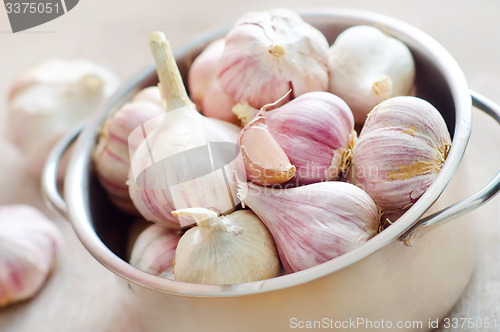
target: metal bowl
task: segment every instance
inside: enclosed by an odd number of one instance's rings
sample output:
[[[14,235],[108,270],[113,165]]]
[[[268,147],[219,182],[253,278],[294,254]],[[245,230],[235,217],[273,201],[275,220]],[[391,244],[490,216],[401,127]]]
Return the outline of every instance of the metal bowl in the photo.
[[[429,101],[442,113],[453,139],[453,143],[440,174],[420,199],[394,224],[359,248],[323,264],[295,273],[257,282],[229,285],[204,285],[179,282],[150,275],[133,267],[124,259],[128,228],[131,224],[131,218],[114,209],[96,179],[92,170],[91,155],[96,143],[99,129],[104,120],[118,109],[140,90],[158,82],[154,66],[149,67],[125,84],[87,124],[78,136],[65,180],[64,200],[57,194],[55,174],[59,158],[76,135],[69,136],[55,148],[46,166],[43,181],[44,190],[51,204],[68,217],[81,241],[90,253],[109,270],[122,278],[125,291],[137,305],[137,311],[144,314],[144,327],[146,331],[166,330],[185,331],[202,330],[264,330],[275,331],[289,329],[294,323],[329,318],[342,322],[360,318],[375,321],[421,321],[425,330],[428,318],[441,317],[449,311],[463,290],[472,272],[475,259],[471,249],[475,238],[466,223],[452,223],[437,227],[429,226],[447,221],[484,203],[499,191],[500,175],[473,196],[426,217],[421,218],[438,198],[456,172],[464,154],[471,131],[472,102],[500,122],[498,107],[486,99],[468,90],[466,79],[453,57],[436,41],[418,29],[398,20],[374,13],[348,10],[333,10],[320,12],[302,13],[303,18],[324,32],[330,43],[346,28],[358,24],[373,25],[404,42],[410,49],[415,59],[417,71],[416,80],[418,96]],[[223,35],[227,29],[201,37],[175,52],[177,61],[185,80],[191,62],[209,42]],[[423,225],[430,229],[423,237],[417,238]]]

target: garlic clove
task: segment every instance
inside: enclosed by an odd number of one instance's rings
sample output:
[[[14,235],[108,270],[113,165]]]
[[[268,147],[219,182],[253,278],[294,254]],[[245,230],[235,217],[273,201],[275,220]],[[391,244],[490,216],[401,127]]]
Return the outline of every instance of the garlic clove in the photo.
[[[256,215],[251,210],[238,210],[224,217],[220,217],[213,211],[201,208],[190,208],[174,211],[173,215],[190,217],[196,220],[197,226],[190,229],[182,236],[177,247],[175,258],[174,274],[175,280],[194,283],[209,284],[232,284],[262,280],[278,276],[280,272],[280,264],[275,245],[269,232]]]
[[[398,40],[385,34],[381,30],[370,26],[359,25],[348,28],[341,33],[334,42],[329,51],[329,91],[337,95],[348,103],[354,114],[356,123],[363,123],[368,113],[374,106],[387,99],[392,97],[411,94],[414,88],[415,66],[411,52],[405,44]]]
[[[348,165],[353,144],[356,138],[353,115],[348,105],[340,98],[330,93],[318,91],[304,94],[278,108],[263,113],[266,118],[269,131],[288,157],[291,163],[297,168],[291,183],[301,185],[328,180],[336,180],[341,173],[346,171]]]
[[[243,128],[240,135],[239,142],[241,154],[245,165],[246,173],[246,178],[255,183],[266,186],[283,183],[291,179],[295,173],[295,167],[291,164],[289,159],[269,130],[267,126],[265,117],[259,117]]]
[[[217,66],[217,79],[223,91],[237,103],[246,102],[253,107],[258,109],[277,100],[291,89],[293,91],[284,102],[309,91],[325,91],[328,87],[328,43],[324,35],[318,30],[302,20],[300,16],[289,10],[280,8],[268,11],[248,13],[239,20],[225,37],[226,45]]]
[[[87,117],[107,98],[114,92],[118,85],[118,80],[108,69],[87,60],[79,59],[54,59],[45,60],[32,67],[25,70],[14,82],[9,94],[6,118],[6,137],[20,148],[28,156],[29,162],[35,174],[40,175],[47,156],[55,143]],[[64,172],[58,175],[60,179]]]
[[[126,104],[105,122],[101,130],[98,143],[93,153],[93,159],[97,177],[104,188],[113,204],[123,211],[130,214],[138,214],[129,195],[129,189],[127,185],[128,175],[130,168],[130,158],[129,151],[137,148],[129,141],[129,137],[133,130],[149,120],[164,113],[158,88],[147,88],[138,93],[130,103]]]
[[[159,86],[162,97],[166,102],[166,113],[158,118],[151,119],[132,132],[131,138],[137,139],[137,149],[131,152],[131,170],[129,174],[129,193],[135,206],[145,219],[170,227],[179,228],[191,224],[172,216],[171,212],[177,209],[200,206],[213,209],[221,213],[228,213],[236,207],[236,183],[229,179],[238,166],[236,142],[240,127],[219,120],[205,117],[198,112],[188,97],[172,53],[164,35],[160,33],[153,33],[151,44],[153,54],[158,68]]]
[[[31,206],[23,205],[0,206],[0,263],[0,307],[30,298],[39,292],[55,265],[57,253],[62,243],[62,235],[57,227],[39,211]]]
[[[376,106],[370,113],[360,134],[359,139],[353,151],[352,161],[348,176],[348,181],[363,188],[387,214],[400,215],[415,203],[427,189],[437,176],[446,158],[451,143],[451,139],[445,122],[438,110],[425,100],[416,97],[402,96],[389,99]]]
[[[281,189],[261,187],[251,183],[239,182],[238,196],[242,202],[252,210],[262,221],[272,235],[278,250],[282,265],[288,273],[300,271],[325,262],[344,254],[360,246],[376,234],[379,226],[377,207],[368,194],[361,189],[349,183],[336,181],[316,183],[293,188]]]
[[[135,267],[145,272],[159,276],[172,278],[172,274],[171,270],[173,266],[176,248],[180,238],[179,232],[162,226],[154,224],[143,230],[135,242],[131,253],[130,264]]]

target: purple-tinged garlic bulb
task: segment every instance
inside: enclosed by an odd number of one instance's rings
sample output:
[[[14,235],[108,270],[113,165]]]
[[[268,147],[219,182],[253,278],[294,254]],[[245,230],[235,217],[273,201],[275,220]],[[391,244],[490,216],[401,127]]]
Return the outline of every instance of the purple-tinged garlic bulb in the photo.
[[[329,91],[337,95],[344,100],[350,107],[357,123],[362,124],[373,107],[383,101],[392,97],[411,94],[414,88],[415,66],[411,52],[403,42],[385,34],[375,27],[360,25],[345,29],[334,42],[329,51]]]
[[[328,92],[310,92],[300,96],[280,107],[269,111],[260,112],[266,119],[269,131],[288,157],[291,163],[296,169],[294,177],[291,181],[296,184],[303,185],[328,180],[336,180],[341,173],[347,170],[352,149],[357,137],[354,127],[354,120],[352,112],[346,103],[338,97]],[[268,148],[263,144],[261,148]]]
[[[360,246],[376,234],[379,226],[378,208],[368,194],[358,187],[344,182],[335,181],[331,182],[323,182],[287,189],[280,189],[263,187],[250,183],[239,182],[238,198],[247,206],[261,219],[272,235],[278,250],[282,265],[288,273],[300,271],[320,264],[344,254]]]
[[[275,9],[269,11],[248,13],[239,20],[226,36],[226,45],[218,64],[217,73],[218,81],[223,91],[237,103],[246,102],[251,106],[258,109],[279,99],[291,89],[293,93],[288,96],[288,100],[310,91],[326,91],[328,87],[328,43],[324,35],[318,30],[302,20],[298,14],[286,9]]]
[[[271,235],[259,218],[251,210],[239,210],[225,216],[220,217],[213,211],[201,208],[188,208],[172,212],[176,215],[196,219],[197,226],[190,229],[182,236],[177,247],[175,258],[174,274],[175,280],[194,283],[207,284],[232,284],[256,281],[277,277],[280,272],[280,264],[276,248]]]
[[[93,159],[97,177],[105,190],[113,204],[121,210],[130,214],[137,214],[137,211],[129,195],[129,191],[127,183],[131,160],[128,152],[137,148],[129,145],[135,141],[129,141],[129,137],[133,130],[147,122],[149,120],[164,113],[160,94],[157,87],[149,87],[139,92],[130,103],[127,103],[105,122],[101,130],[98,143],[93,153]]]
[[[114,92],[118,85],[118,81],[114,74],[107,69],[90,61],[81,59],[68,60],[62,59],[47,59],[21,73],[13,84],[8,99],[6,123],[6,137],[18,146],[27,155],[29,163],[36,175],[40,175],[48,155],[54,144],[77,125],[96,111],[100,104]]]
[[[134,244],[131,255],[130,262],[131,265],[145,272],[162,277],[172,277],[172,269],[174,262],[175,253],[180,236],[178,231],[158,225],[153,224],[141,232]]]
[[[62,243],[62,235],[57,227],[38,210],[28,205],[11,205],[7,206],[0,206],[0,307],[33,297],[40,291],[56,263],[57,253]]]
[[[189,70],[188,77],[188,85],[191,98],[201,112],[206,116],[237,124],[241,123],[231,109],[235,103],[234,100],[225,94],[218,83],[216,75],[216,65],[220,58],[224,49],[225,43],[224,39],[218,39],[207,46],[197,58],[193,62]]]
[[[354,149],[348,176],[348,181],[364,189],[382,209],[386,213],[393,215],[400,215],[415,203],[431,184],[439,173],[446,159],[451,143],[451,139],[445,122],[438,110],[428,102],[420,98],[408,96],[390,98],[378,105],[370,112]]]

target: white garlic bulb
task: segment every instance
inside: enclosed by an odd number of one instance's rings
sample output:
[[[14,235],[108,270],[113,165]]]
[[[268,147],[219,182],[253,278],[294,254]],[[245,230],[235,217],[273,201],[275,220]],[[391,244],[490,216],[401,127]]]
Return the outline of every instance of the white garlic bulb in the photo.
[[[345,29],[334,42],[329,51],[329,91],[346,101],[354,114],[356,123],[362,124],[365,120],[368,113],[374,106],[387,99],[392,97],[411,94],[414,85],[415,65],[411,52],[405,44],[398,40],[385,34],[375,27],[360,25]]]
[[[430,103],[420,98],[408,96],[390,98],[378,105],[370,112],[354,149],[348,177],[348,181],[364,189],[385,212],[394,215],[399,215],[413,205],[432,183],[440,171],[445,160],[451,144],[451,139],[445,122],[438,110],[433,107]]]
[[[48,59],[35,66],[24,71],[13,84],[8,98],[6,136],[28,155],[29,162],[36,174],[41,174],[46,158],[52,147],[61,137],[95,111],[100,104],[114,92],[118,85],[118,80],[108,69],[87,60],[77,59],[72,60],[56,59]]]
[[[225,46],[225,39],[218,39],[211,43],[203,50],[201,54],[196,57],[191,66],[188,73],[188,84],[190,96],[197,106],[197,109],[201,111],[205,116],[211,117],[237,124],[240,122],[232,111],[232,108],[235,103],[234,100],[225,94],[218,83],[216,75],[216,65],[220,58]]]
[[[280,189],[263,187],[250,183],[239,182],[238,198],[246,205],[261,219],[273,237],[284,269],[289,273],[300,271],[328,261],[360,246],[376,234],[379,226],[378,208],[368,194],[361,189],[351,184],[337,181],[316,183],[288,189]]]
[[[62,241],[62,236],[58,228],[39,211],[31,206],[23,205],[11,205],[9,206],[0,206],[0,306],[6,305],[33,297],[42,287],[48,277],[56,262],[56,255]]]
[[[232,173],[238,163],[230,164],[237,156],[236,141],[240,128],[227,122],[205,117],[198,112],[188,97],[179,71],[169,45],[162,33],[153,33],[151,44],[157,67],[162,97],[166,102],[166,111],[159,121],[155,118],[147,122],[132,135],[139,137],[138,147],[131,156],[131,171],[129,175],[129,193],[135,206],[145,219],[171,227],[188,226],[171,214],[173,210],[190,207],[202,207],[214,209],[221,213],[227,213],[235,209],[236,185]]]
[[[258,109],[279,99],[291,89],[292,93],[286,101],[309,91],[326,91],[328,87],[328,43],[324,35],[318,30],[309,24],[303,21],[299,15],[287,9],[276,9],[268,11],[248,13],[238,20],[235,25],[225,37],[226,45],[218,64],[217,73],[218,81],[223,91],[237,103],[246,102],[251,106]]]
[[[278,276],[280,271],[280,265],[275,245],[269,232],[256,215],[251,210],[242,210],[236,211],[226,216],[220,217],[213,211],[201,208],[190,208],[174,211],[175,215],[182,215],[194,218],[198,225],[190,229],[182,236],[177,247],[175,258],[174,273],[175,280],[205,284],[232,284],[255,281],[272,278]]]
[[[135,267],[150,274],[166,277],[171,277],[171,269],[173,266],[176,248],[180,238],[179,232],[162,226],[154,224],[142,231],[135,242],[131,253],[130,264]]]
[[[113,204],[123,211],[132,214],[137,213],[129,194],[127,183],[130,166],[130,160],[129,151],[138,148],[128,143],[134,143],[133,140],[129,141],[129,137],[133,130],[155,117],[164,113],[160,94],[157,87],[149,87],[139,92],[130,103],[127,103],[105,122],[101,130],[98,143],[93,153],[93,159],[97,177],[104,188]]]

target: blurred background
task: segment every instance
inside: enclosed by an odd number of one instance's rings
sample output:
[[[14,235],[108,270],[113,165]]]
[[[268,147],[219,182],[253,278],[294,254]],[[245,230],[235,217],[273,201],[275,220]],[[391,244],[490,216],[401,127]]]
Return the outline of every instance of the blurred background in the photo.
[[[191,0],[136,1],[128,0],[80,0],[79,4],[71,11],[55,20],[23,32],[12,34],[4,6],[0,8],[0,137],[4,130],[4,117],[7,95],[13,80],[24,69],[47,57],[86,58],[108,67],[124,81],[153,62],[149,47],[149,34],[156,30],[164,30],[174,49],[208,31],[231,25],[245,12],[283,7],[296,10],[326,8],[353,8],[385,14],[410,23],[435,38],[453,55],[463,70],[471,88],[500,103],[500,0],[480,0],[473,3],[469,0],[421,1],[319,0],[302,1],[292,0],[283,1],[257,0],[245,2],[222,0],[211,1]],[[10,144],[0,138],[0,204],[23,203],[33,204],[57,219],[66,236],[66,247],[60,266],[39,295],[31,301],[0,310],[0,331],[16,332],[35,331],[137,331],[133,314],[127,311],[127,304],[113,294],[113,275],[95,262],[79,243],[69,226],[45,208],[39,192],[39,180],[27,170],[23,154]],[[479,238],[478,265],[466,291],[449,316],[456,317],[496,319],[500,323],[500,200],[497,196],[491,203],[465,216],[477,226]],[[479,188],[492,178],[500,167],[500,129],[487,117],[475,111],[473,133],[466,157],[470,167],[466,179],[455,179],[471,183],[469,192]]]

